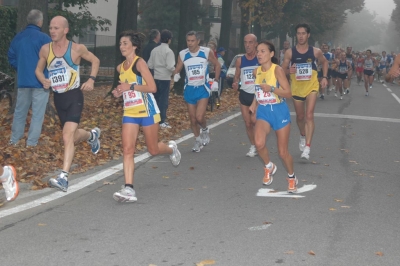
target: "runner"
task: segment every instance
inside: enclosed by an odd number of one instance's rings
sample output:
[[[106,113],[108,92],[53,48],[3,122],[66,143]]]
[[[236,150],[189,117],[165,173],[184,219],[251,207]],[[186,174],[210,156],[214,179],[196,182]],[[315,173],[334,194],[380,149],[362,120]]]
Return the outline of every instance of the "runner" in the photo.
[[[285,58],[282,66],[283,70],[287,68],[290,62],[292,62],[290,70],[292,85],[292,96],[296,113],[296,120],[301,134],[300,138],[299,147],[300,151],[302,151],[301,158],[309,160],[310,148],[315,126],[314,119],[314,112],[319,86],[317,75],[317,68],[315,62],[317,60],[322,64],[323,78],[322,76],[321,86],[325,88],[328,83],[327,79],[328,69],[328,62],[323,55],[321,50],[308,44],[308,40],[310,36],[310,28],[308,24],[297,24],[296,29],[297,45],[285,53]]]
[[[379,61],[378,82],[379,80],[381,83],[385,83],[384,82],[382,78],[386,76],[386,68],[389,66],[390,60],[391,59],[386,56],[386,51],[384,51],[383,50],[382,55]]]
[[[236,90],[239,89],[239,80],[241,83],[239,94],[239,99],[241,112],[246,128],[246,132],[249,139],[251,145],[249,151],[245,156],[252,157],[257,156],[257,150],[255,146],[254,133],[254,128],[256,120],[255,112],[251,113],[249,109],[254,99],[254,78],[253,71],[258,65],[258,61],[256,56],[257,38],[254,34],[247,34],[244,39],[245,54],[237,59],[235,65],[236,69],[234,78],[232,88]]]
[[[337,93],[338,89],[336,87],[338,73],[336,70],[337,66],[337,62],[336,59],[340,58],[341,49],[340,48],[336,48],[334,51],[333,55],[333,59],[331,65],[331,73],[332,87],[334,87],[330,90],[334,90],[334,94],[336,98],[337,97]]]
[[[348,76],[348,86],[346,91],[344,91],[344,94],[348,94],[350,92],[349,89],[351,86],[351,82],[353,74],[353,73],[355,70],[355,66],[354,61],[355,63],[355,57],[353,53],[352,52],[352,47],[347,47],[346,50],[346,60],[351,64],[351,68],[349,69]]]
[[[279,65],[282,65],[284,59],[284,55],[286,51],[290,48],[290,42],[286,40],[285,40],[283,44],[283,48],[284,49],[280,50],[279,59]]]
[[[7,201],[11,201],[15,200],[19,193],[19,185],[16,179],[16,171],[14,167],[10,165],[6,165],[8,166],[0,167],[0,180],[2,183],[3,188],[5,191],[6,199]]]
[[[342,52],[340,55],[340,59],[335,59],[336,61],[336,65],[337,77],[336,88],[339,90],[340,94],[340,100],[344,99],[343,98],[343,92],[347,92],[348,94],[348,85],[349,87],[348,79],[350,71],[352,67],[350,63],[346,58],[346,53]]]
[[[356,59],[356,71],[357,79],[357,83],[359,86],[362,79],[362,75],[364,70],[363,65],[364,67],[364,57],[363,57],[361,52],[358,52]]]
[[[112,195],[117,202],[133,202],[137,201],[136,193],[133,186],[134,178],[134,156],[137,138],[138,138],[140,126],[142,127],[148,152],[152,155],[164,154],[168,154],[173,165],[176,166],[180,164],[181,155],[174,140],[169,142],[167,146],[164,142],[158,142],[159,121],[161,120],[159,109],[152,93],[156,92],[157,88],[151,73],[144,60],[136,55],[140,52],[142,42],[138,33],[130,30],[120,33],[120,50],[125,59],[116,69],[119,73],[120,83],[112,92],[115,97],[119,97],[123,96],[124,102],[124,112],[122,122],[123,167],[124,171],[125,184],[122,189]]]
[[[86,131],[78,128],[82,113],[84,99],[82,91],[89,91],[93,90],[96,77],[99,67],[100,62],[98,58],[91,53],[84,45],[67,40],[66,36],[69,30],[68,20],[61,16],[56,16],[51,20],[49,29],[52,42],[48,44],[43,45],[39,53],[39,60],[35,72],[38,79],[46,90],[51,87],[54,92],[54,102],[62,127],[64,146],[64,159],[62,171],[57,178],[50,178],[49,185],[66,192],[68,188],[68,177],[70,168],[74,157],[75,145],[82,141],[87,140],[91,147],[93,154],[97,154],[100,149],[100,129],[96,127],[90,131]],[[79,65],[82,58],[91,63],[91,73],[89,79],[84,83],[80,85]],[[49,72],[49,79],[46,79],[43,73],[45,66]]]
[[[200,37],[196,31],[189,31],[186,35],[186,41],[188,48],[179,52],[178,61],[174,74],[174,81],[177,82],[180,78],[180,72],[184,65],[186,75],[185,79],[184,96],[184,100],[186,101],[192,130],[195,137],[195,143],[192,149],[193,152],[200,152],[201,149],[210,142],[209,131],[205,115],[211,90],[218,91],[218,86],[220,74],[221,66],[213,51],[206,47],[199,46]],[[208,62],[210,62],[214,65],[215,75],[214,81],[210,87],[208,80],[209,80]]]
[[[329,52],[329,47],[327,44],[323,43],[321,46],[321,49],[325,58],[328,60],[328,76],[327,74],[328,80],[328,84],[326,90],[328,96],[330,93],[331,76],[332,72],[332,65],[333,57],[332,53]],[[323,75],[322,66],[323,65],[318,63],[318,81],[321,82]],[[323,100],[324,99],[324,95],[325,89],[320,86],[319,90],[320,94],[320,98]]]
[[[366,52],[366,56],[367,55],[364,61],[364,84],[366,92],[365,96],[369,96],[369,89],[372,89],[372,85],[374,80],[374,72],[375,66],[377,66],[378,65],[376,59],[371,56],[372,51],[368,49]]]
[[[291,92],[289,84],[284,71],[278,64],[278,60],[275,56],[275,47],[270,41],[264,41],[257,45],[257,58],[260,66],[254,69],[253,73],[255,77],[255,97],[252,104],[249,109],[252,114],[256,112],[255,141],[258,153],[265,164],[263,183],[265,185],[270,185],[273,180],[273,176],[277,169],[276,165],[270,161],[268,150],[266,146],[266,138],[271,130],[271,127],[275,131],[277,139],[277,143],[279,154],[288,173],[288,192],[293,193],[297,191],[297,185],[298,181],[294,173],[293,166],[293,159],[289,152],[288,147],[290,131],[290,112],[285,99],[291,97]]]

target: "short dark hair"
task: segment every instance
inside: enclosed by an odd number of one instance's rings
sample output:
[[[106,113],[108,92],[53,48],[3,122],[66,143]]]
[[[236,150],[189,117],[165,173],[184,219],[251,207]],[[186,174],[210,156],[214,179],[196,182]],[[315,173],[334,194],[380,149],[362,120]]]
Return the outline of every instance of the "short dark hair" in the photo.
[[[149,36],[149,40],[151,40],[151,41],[155,39],[158,35],[160,33],[157,29],[154,29],[150,30]]]
[[[123,37],[129,37],[130,40],[133,46],[136,46],[135,53],[137,55],[139,54],[141,50],[141,46],[144,39],[144,35],[141,33],[136,32],[132,30],[128,30],[121,32],[119,35],[119,39],[121,39]]]
[[[310,33],[310,29],[311,30],[309,25],[305,23],[299,23],[301,24],[297,24],[296,28],[295,26],[296,33],[298,29],[301,28],[305,28],[306,32],[309,33]]]
[[[370,51],[368,52],[372,53],[373,52],[369,49],[367,49],[366,52]]]
[[[165,29],[161,31],[161,43],[168,43],[169,40],[172,39],[173,35],[172,32],[166,29]]]

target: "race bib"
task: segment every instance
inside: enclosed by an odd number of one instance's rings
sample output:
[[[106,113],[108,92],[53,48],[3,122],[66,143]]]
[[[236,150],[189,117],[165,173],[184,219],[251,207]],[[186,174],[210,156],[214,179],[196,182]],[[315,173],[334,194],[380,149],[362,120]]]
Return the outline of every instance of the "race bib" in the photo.
[[[250,85],[254,84],[255,76],[254,78],[253,71],[255,69],[246,69],[244,70],[243,71],[243,79],[245,79],[241,82],[246,85]]]
[[[272,104],[276,104],[277,102],[277,100],[274,93],[268,92],[264,92],[261,87],[260,85],[256,84],[255,87],[255,93],[257,102],[261,105]]]
[[[68,87],[69,83],[69,74],[66,68],[64,67],[62,68],[60,68],[49,71],[49,78],[51,82],[51,86],[54,92],[61,93],[65,91]]]
[[[193,66],[188,66],[188,69],[187,74],[189,83],[195,81],[200,80],[204,80],[205,78],[205,69],[203,65],[191,65]]]
[[[298,63],[300,64],[296,64],[296,75],[295,73],[296,80],[310,80],[312,76],[312,67],[311,63]]]
[[[343,66],[339,67],[339,72],[342,73],[346,73],[347,71],[347,67]]]
[[[142,93],[132,90],[128,90],[130,91],[124,91],[123,93],[124,105],[124,109],[127,109],[136,107],[144,104],[143,98],[142,97]]]
[[[357,67],[362,67],[362,63],[360,61],[357,65]]]

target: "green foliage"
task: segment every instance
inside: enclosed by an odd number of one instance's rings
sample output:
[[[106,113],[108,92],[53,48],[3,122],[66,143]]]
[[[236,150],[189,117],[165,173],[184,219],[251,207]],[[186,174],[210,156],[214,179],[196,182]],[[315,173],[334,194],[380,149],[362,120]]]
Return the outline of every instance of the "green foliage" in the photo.
[[[17,9],[12,7],[0,6],[0,71],[12,76],[14,76],[14,72],[12,68],[11,68],[9,64],[7,55],[10,44],[12,40],[16,33],[15,31],[16,27],[17,19]]]
[[[175,38],[172,39],[171,49],[176,53],[177,49],[177,45],[180,20],[179,8],[180,4],[180,0],[139,0],[139,9],[140,19],[138,22],[138,29],[142,32],[147,35],[151,29],[156,29],[160,30],[166,29],[170,30]],[[196,7],[192,8],[195,12],[190,17],[194,26],[192,30],[200,31],[204,30],[199,22],[200,19],[206,15],[206,10],[200,5],[200,1],[196,1]]]
[[[67,0],[63,1],[57,0],[50,0],[49,3],[56,3],[56,6],[52,9],[49,8],[49,20],[58,15],[66,17],[69,23],[70,29],[67,37],[70,39],[74,36],[83,37],[86,33],[86,29],[95,30],[108,31],[111,24],[110,20],[99,16],[97,17],[93,17],[88,8],[87,4],[94,4],[98,2],[97,0]],[[79,6],[79,12],[75,13],[67,10],[68,7],[73,7],[75,6]]]

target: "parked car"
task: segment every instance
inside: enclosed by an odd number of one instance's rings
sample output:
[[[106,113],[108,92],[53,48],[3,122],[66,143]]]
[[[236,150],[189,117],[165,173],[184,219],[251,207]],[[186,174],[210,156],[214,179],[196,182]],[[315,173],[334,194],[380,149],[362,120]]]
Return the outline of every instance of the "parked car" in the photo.
[[[245,54],[239,54],[235,56],[231,62],[231,63],[228,69],[226,77],[227,85],[228,83],[229,88],[232,88],[232,85],[235,74],[236,69],[235,64],[236,64],[236,60],[240,57],[244,55]]]

